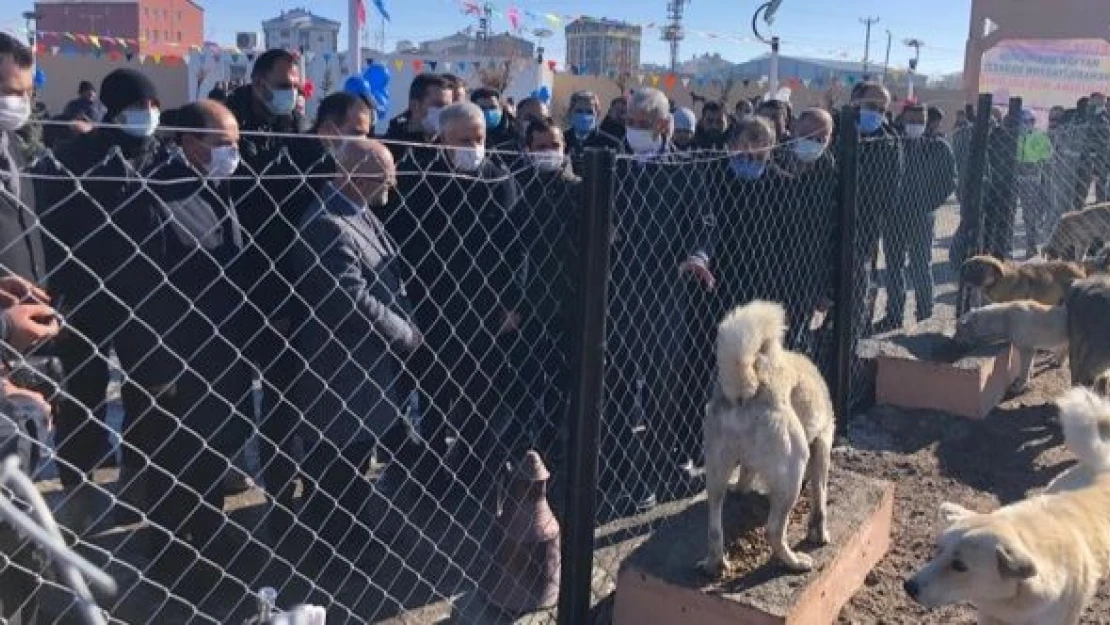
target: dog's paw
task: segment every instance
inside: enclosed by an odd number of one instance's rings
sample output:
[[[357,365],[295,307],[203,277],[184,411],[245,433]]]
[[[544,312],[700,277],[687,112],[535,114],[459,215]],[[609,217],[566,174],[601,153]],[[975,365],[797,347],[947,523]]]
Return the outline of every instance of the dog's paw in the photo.
[[[703,575],[714,580],[723,578],[731,569],[730,565],[726,558],[722,558],[718,560],[714,560],[707,558],[698,562],[697,567],[698,571]]]
[[[824,546],[829,544],[831,539],[827,529],[823,524],[819,525],[814,525],[809,528],[807,535],[807,543],[814,546]]]
[[[807,554],[794,552],[790,552],[785,554],[780,558],[785,568],[794,573],[803,573],[811,571],[814,565],[813,558]]]

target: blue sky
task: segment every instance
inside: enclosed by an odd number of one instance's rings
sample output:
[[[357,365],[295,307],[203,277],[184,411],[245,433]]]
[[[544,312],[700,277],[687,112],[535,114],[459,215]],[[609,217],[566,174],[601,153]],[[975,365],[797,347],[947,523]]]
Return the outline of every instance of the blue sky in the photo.
[[[858,19],[868,16],[882,18],[872,27],[871,59],[881,61],[886,51],[888,28],[893,36],[891,65],[904,66],[911,52],[900,43],[910,36],[924,40],[920,70],[924,73],[944,73],[962,70],[963,51],[967,35],[971,0],[932,0],[928,2],[906,2],[898,0],[784,0],[774,27],[783,40],[783,54],[860,60],[863,55],[865,29]],[[686,9],[688,37],[682,47],[682,58],[706,52],[718,52],[729,60],[742,61],[767,51],[764,45],[751,42],[750,20],[761,0],[691,0]],[[231,43],[237,30],[260,30],[260,20],[278,14],[280,10],[303,5],[322,16],[346,21],[346,0],[290,0],[286,3],[272,0],[198,0],[206,11],[206,38],[223,43]],[[462,0],[384,0],[393,20],[386,25],[386,47],[391,51],[398,40],[420,41],[446,35],[475,24],[475,18],[463,15]],[[644,24],[665,21],[667,0],[494,0],[493,5],[503,14],[512,3],[523,11],[569,15],[582,14],[626,20]],[[24,26],[20,14],[34,3],[30,0],[5,0],[0,8],[0,30],[21,32]],[[669,50],[656,30],[645,34],[643,61],[665,63]],[[545,42],[549,57],[563,61],[564,49],[560,28],[553,28],[557,34]],[[494,30],[501,31],[509,29],[507,18],[495,19]],[[547,24],[527,22],[531,27],[551,27]],[[729,36],[742,41],[724,39],[719,36]],[[704,33],[719,35],[714,40]]]

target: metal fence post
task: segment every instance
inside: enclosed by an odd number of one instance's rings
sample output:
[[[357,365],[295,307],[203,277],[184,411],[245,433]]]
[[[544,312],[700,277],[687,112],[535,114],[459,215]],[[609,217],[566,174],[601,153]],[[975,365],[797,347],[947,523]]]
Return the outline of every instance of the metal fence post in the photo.
[[[969,151],[968,162],[965,171],[966,181],[959,181],[963,188],[963,203],[968,206],[961,208],[961,214],[975,219],[974,232],[965,234],[969,241],[974,241],[976,253],[981,253],[985,248],[985,218],[983,198],[984,180],[987,170],[988,143],[993,103],[993,95],[988,93],[979,95]],[[957,316],[962,316],[970,307],[968,290],[966,289],[958,268],[954,268],[960,276],[958,284]]]
[[[838,434],[846,434],[850,399],[850,373],[855,326],[856,292],[855,287],[858,247],[856,239],[857,234],[859,139],[856,108],[846,104],[840,111],[837,145],[837,155],[840,179],[840,210],[838,223],[839,255],[834,311],[834,321],[836,354],[835,381],[835,397]]]
[[[572,380],[569,417],[569,446],[567,462],[566,518],[563,523],[561,575],[557,622],[561,625],[582,625],[588,622],[591,602],[597,474],[604,381],[605,335],[614,180],[614,154],[611,150],[586,150],[582,204],[583,216],[578,247],[578,264],[573,274],[580,288],[577,308],[573,311],[576,329],[572,357]]]

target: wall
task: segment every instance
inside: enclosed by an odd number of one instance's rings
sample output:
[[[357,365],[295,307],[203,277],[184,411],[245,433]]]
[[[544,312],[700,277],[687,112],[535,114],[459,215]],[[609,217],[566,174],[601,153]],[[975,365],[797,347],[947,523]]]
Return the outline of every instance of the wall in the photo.
[[[82,80],[89,80],[98,86],[106,75],[117,68],[128,67],[142,72],[154,82],[164,108],[177,107],[189,101],[187,68],[180,64],[174,65],[153,64],[149,62],[141,64],[137,61],[112,61],[103,56],[99,58],[89,55],[44,55],[37,58],[38,66],[46,73],[46,85],[41,91],[41,98],[52,114],[60,113],[68,101],[76,97],[78,84]]]
[[[597,94],[602,103],[603,115],[607,109],[609,101],[620,95],[620,89],[613,80],[590,76],[577,76],[565,73],[555,75],[553,98],[551,102],[551,113],[560,123],[564,123],[571,93],[580,90],[588,90]],[[924,89],[915,91],[915,96],[928,105],[939,106],[946,114],[946,123],[950,125],[954,120],[956,111],[963,108],[965,97],[961,90]],[[792,91],[790,100],[795,113],[804,108],[821,105],[828,90],[803,88]],[[766,92],[766,87],[761,87],[753,83],[749,87],[735,86],[726,99],[731,109],[739,99],[759,96]],[[692,108],[691,88],[678,83],[674,90],[667,91],[660,82],[660,86],[678,106],[690,107],[700,114],[700,107]],[[842,87],[833,91],[837,107],[845,104],[848,96],[848,87]],[[699,94],[714,99],[721,99],[721,90],[707,87],[699,90]],[[891,85],[895,103],[905,98],[905,89]],[[634,82],[626,86],[633,90],[641,85]]]
[[[181,56],[191,46],[201,46],[204,40],[204,11],[188,0],[141,0],[139,12],[140,35],[147,37],[141,46],[143,53]],[[159,33],[157,37],[152,36],[155,32]],[[165,40],[168,32],[169,40]]]
[[[1110,3],[1105,0],[1055,0],[1051,2],[1040,0],[973,0],[965,59],[964,71],[965,89],[969,100],[973,100],[978,92],[982,54],[1004,39],[1106,39],[1110,22]],[[997,25],[997,30],[984,37],[984,25],[987,18]]]
[[[93,2],[76,4],[35,4],[35,10],[40,16],[36,26],[36,30],[51,32],[91,34],[116,37],[137,38],[140,33],[139,11],[136,2]]]

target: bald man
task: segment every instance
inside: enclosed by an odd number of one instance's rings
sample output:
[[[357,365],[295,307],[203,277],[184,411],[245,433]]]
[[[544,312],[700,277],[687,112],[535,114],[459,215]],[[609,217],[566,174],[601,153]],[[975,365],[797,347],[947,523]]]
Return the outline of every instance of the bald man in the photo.
[[[124,465],[123,498],[169,532],[152,537],[149,554],[164,563],[194,562],[198,551],[221,568],[229,567],[248,536],[229,527],[222,514],[224,480],[232,471],[231,459],[242,450],[251,431],[251,371],[241,351],[261,322],[249,316],[242,302],[251,283],[245,262],[249,257],[236,212],[230,207],[228,178],[239,165],[237,121],[221,103],[205,100],[163,113],[166,125],[178,128],[176,139],[185,154],[185,161],[168,155],[144,174],[152,183],[113,213],[113,222],[140,251],[105,279],[108,289],[124,303],[132,315],[114,340],[120,362],[130,382],[122,392],[139,410],[128,413]],[[218,579],[213,567],[198,563],[187,576],[169,575],[161,582],[188,599],[206,596]]]
[[[352,137],[336,154],[340,173],[327,186],[321,200],[307,211],[299,227],[303,244],[293,253],[299,292],[312,307],[308,322],[297,338],[298,350],[310,360],[307,372],[295,386],[296,401],[310,427],[304,429],[306,458],[301,467],[319,486],[304,508],[305,522],[319,532],[324,540],[336,546],[357,519],[356,514],[371,494],[365,474],[376,441],[392,452],[406,438],[400,421],[402,392],[397,389],[404,359],[422,343],[422,336],[412,320],[395,244],[375,213],[387,203],[390,191],[396,184],[396,171],[390,151],[377,141]],[[375,520],[367,519],[349,534],[367,539]]]

